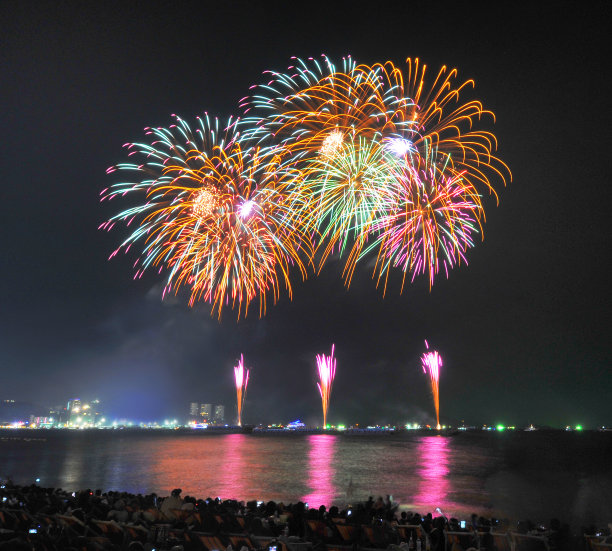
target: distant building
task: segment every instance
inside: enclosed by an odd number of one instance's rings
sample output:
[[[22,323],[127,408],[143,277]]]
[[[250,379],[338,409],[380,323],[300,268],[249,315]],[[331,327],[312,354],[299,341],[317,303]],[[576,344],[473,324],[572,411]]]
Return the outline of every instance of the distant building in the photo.
[[[212,404],[201,403],[200,408],[200,416],[203,422],[207,423],[211,421],[212,419]]]
[[[214,409],[213,423],[216,424],[223,424],[224,422],[224,412],[225,410],[224,405],[216,405]]]
[[[188,423],[207,424],[223,424],[224,420],[224,405],[214,405],[210,403],[190,402],[189,406]]]
[[[66,409],[66,415],[67,419],[66,424],[68,427],[77,428],[93,427],[99,425],[101,421],[100,401],[96,399],[90,402],[82,402],[79,398],[75,399],[69,400]]]

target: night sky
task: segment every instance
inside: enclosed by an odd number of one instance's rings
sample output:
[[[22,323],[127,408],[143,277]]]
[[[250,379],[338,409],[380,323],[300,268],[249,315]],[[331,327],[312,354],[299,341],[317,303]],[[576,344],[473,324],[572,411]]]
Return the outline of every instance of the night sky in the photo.
[[[233,366],[242,352],[252,372],[244,415],[245,422],[320,421],[320,399],[315,384],[315,355],[336,346],[338,365],[329,414],[331,423],[432,422],[431,393],[418,361],[426,338],[446,360],[441,377],[441,415],[443,422],[586,425],[612,424],[609,267],[610,255],[610,85],[606,2],[563,12],[559,3],[490,3],[480,10],[468,2],[461,8],[422,2],[373,2],[367,12],[356,3],[201,2],[195,6],[170,2],[5,2],[0,3],[0,95],[2,226],[0,361],[0,396],[52,406],[73,397],[102,399],[109,415],[144,420],[186,415],[189,401],[224,403],[229,414],[234,407]],[[256,309],[242,322],[228,309],[219,323],[205,303],[190,310],[183,295],[161,301],[163,279],[152,273],[133,281],[134,252],[106,260],[128,231],[123,226],[105,234],[96,227],[124,206],[118,201],[99,204],[99,191],[118,180],[104,173],[108,166],[126,160],[124,142],[144,140],[144,126],[169,126],[173,112],[190,121],[206,111],[223,119],[239,112],[237,105],[252,84],[264,83],[263,70],[285,70],[292,57],[318,56],[323,52],[336,61],[349,54],[362,64],[419,57],[435,72],[443,64],[458,68],[460,77],[477,81],[474,96],[497,115],[498,154],[512,168],[513,180],[505,189],[499,184],[500,205],[487,196],[485,239],[468,252],[469,263],[438,279],[430,293],[426,276],[399,293],[400,279],[393,280],[384,299],[365,263],[356,273],[349,291],[342,284],[340,262],[328,262],[322,274],[302,284],[295,278],[293,302],[286,295],[259,320]]]

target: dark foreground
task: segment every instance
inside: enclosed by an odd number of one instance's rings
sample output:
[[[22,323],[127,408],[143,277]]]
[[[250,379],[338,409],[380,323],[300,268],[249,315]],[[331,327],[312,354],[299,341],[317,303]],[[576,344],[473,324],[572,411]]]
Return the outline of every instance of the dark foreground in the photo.
[[[245,502],[207,498],[182,497],[180,489],[173,490],[170,496],[162,498],[153,493],[147,495],[86,490],[74,492],[36,486],[16,486],[9,479],[0,486],[0,549],[71,550],[91,550],[158,549],[215,551],[226,550],[306,551],[312,549],[335,551],[353,551],[364,549],[459,551],[471,548],[505,551],[511,547],[516,551],[546,551],[551,548],[560,551],[597,551],[598,542],[603,543],[609,533],[595,526],[583,527],[579,533],[572,533],[568,524],[553,518],[547,526],[535,526],[527,520],[519,522],[516,527],[502,525],[495,519],[473,516],[465,523],[439,515],[399,512],[392,501],[381,497],[340,510],[336,507],[309,508],[302,502],[291,504],[256,501]]]

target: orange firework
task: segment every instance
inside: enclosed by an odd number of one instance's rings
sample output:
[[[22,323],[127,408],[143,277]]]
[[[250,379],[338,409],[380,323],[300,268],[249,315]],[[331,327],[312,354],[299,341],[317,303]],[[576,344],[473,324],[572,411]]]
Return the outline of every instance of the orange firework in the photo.
[[[427,66],[417,58],[408,58],[403,93],[412,99],[414,112],[411,118],[415,121],[412,129],[415,133],[412,138],[415,147],[422,153],[429,147],[436,147],[440,156],[440,162],[444,164],[449,162],[457,173],[461,173],[466,182],[477,187],[482,184],[497,197],[488,174],[492,173],[506,184],[506,178],[512,179],[508,166],[493,154],[497,147],[497,139],[491,131],[476,129],[483,116],[495,120],[493,112],[485,109],[480,101],[476,100],[463,101],[462,95],[476,84],[473,80],[457,81],[459,71],[443,66],[434,78],[428,81]],[[393,66],[389,61],[385,65]]]
[[[231,131],[224,134],[202,122],[197,131],[193,133],[185,121],[177,118],[178,124],[167,129],[159,128],[148,131],[153,137],[151,144],[130,144],[131,153],[144,156],[143,164],[118,165],[119,169],[132,170],[144,175],[140,182],[115,184],[106,194],[105,199],[136,192],[145,194],[146,203],[121,213],[102,226],[109,229],[119,220],[130,223],[137,218],[139,225],[121,246],[127,250],[136,241],[144,241],[143,253],[135,276],[140,277],[146,268],[168,269],[168,275],[164,292],[177,291],[182,287],[190,289],[189,305],[201,300],[209,302],[220,318],[224,305],[230,305],[246,315],[250,302],[259,297],[260,316],[265,312],[266,295],[271,294],[275,302],[283,285],[291,296],[289,270],[295,265],[305,278],[305,264],[311,255],[308,237],[312,232],[305,226],[310,220],[300,217],[299,198],[289,199],[290,190],[301,182],[301,173],[294,169],[279,166],[277,156],[271,154],[263,155],[259,149],[244,150],[233,140]]]
[[[387,244],[384,266],[401,266],[405,273],[429,273],[430,281],[443,264],[445,270],[465,259],[463,254],[485,219],[479,193],[483,187],[497,196],[491,178],[498,177],[504,184],[512,175],[505,164],[494,155],[497,145],[495,135],[478,125],[487,117],[494,121],[493,113],[483,108],[481,101],[463,97],[475,82],[459,80],[457,70],[444,67],[432,75],[420,60],[409,58],[405,70],[389,62],[358,66],[348,58],[340,71],[324,56],[323,62],[298,60],[287,75],[273,73],[273,78],[247,105],[266,116],[259,119],[251,116],[242,122],[253,127],[246,135],[268,143],[282,144],[291,161],[305,173],[304,185],[292,190],[306,207],[303,215],[313,217],[319,233],[313,247],[320,252],[319,270],[332,252],[350,251],[344,270],[346,285],[350,285],[356,262],[373,249],[372,242],[377,246],[384,240]],[[431,233],[428,245],[438,243],[423,254],[406,250],[417,246],[423,252],[423,242],[403,242],[400,255],[393,247],[399,241],[389,238],[390,232],[397,236],[406,225],[394,230],[390,225],[399,210],[411,210],[409,196],[405,205],[395,204],[395,211],[385,210],[393,205],[389,198],[405,185],[405,175],[422,173],[427,164],[428,180],[436,180],[436,185],[430,186],[441,200],[446,195],[440,173],[444,172],[444,181],[452,182],[452,196],[467,199],[453,202],[452,210],[462,219],[469,219],[469,225],[459,224],[468,231],[444,235]],[[428,230],[440,231],[444,226],[435,222]],[[396,262],[399,257],[412,258],[409,262]],[[446,216],[444,206],[435,215]],[[418,201],[428,199],[422,192]],[[468,211],[459,212],[463,204]]]
[[[317,385],[322,399],[323,419],[323,428],[326,428],[327,424],[327,415],[333,382],[335,375],[336,365],[336,361],[334,357],[334,345],[332,345],[331,354],[328,356],[321,354],[316,357],[319,380],[320,381]]]
[[[439,431],[441,427],[439,419],[439,381],[440,367],[442,367],[442,359],[438,352],[434,350],[430,352],[427,340],[425,340],[425,343],[427,350],[421,357],[421,362],[424,373],[429,375],[433,398],[436,415],[437,428]]]
[[[245,130],[246,137],[281,143],[294,159],[311,160],[320,156],[327,160],[339,153],[343,144],[361,138],[373,139],[378,136],[397,133],[410,122],[403,119],[412,101],[401,96],[401,72],[382,65],[371,67],[364,65],[357,66],[350,58],[345,58],[342,69],[338,70],[325,55],[320,62],[311,58],[310,63],[297,59],[296,64],[288,69],[294,73],[282,74],[274,72],[272,81],[263,87],[265,96],[256,95],[243,104],[266,113],[264,120],[253,117],[245,118],[241,123],[250,127]]]
[[[419,274],[428,274],[430,289],[434,282],[434,277],[442,270],[448,278],[449,269],[462,262],[467,263],[466,250],[474,245],[474,237],[482,228],[481,219],[483,210],[480,198],[469,184],[465,183],[461,174],[435,163],[436,151],[432,150],[426,157],[415,157],[412,163],[399,162],[390,167],[391,180],[381,191],[379,196],[384,208],[372,225],[372,231],[376,233],[376,238],[362,254],[378,249],[375,269],[378,273],[378,284],[384,281],[385,293],[391,267],[398,267],[403,271],[402,290],[408,274],[412,274],[412,281]]]
[[[249,370],[244,367],[243,355],[242,354],[238,365],[234,367],[235,381],[237,393],[237,422],[238,426],[242,426],[242,412],[246,396],[247,386],[248,386]]]
[[[284,287],[291,298],[290,271],[299,272],[303,279],[316,257],[319,271],[334,253],[345,254],[344,279],[349,287],[357,262],[371,255],[376,257],[374,275],[386,287],[390,269],[397,268],[410,275],[428,274],[430,288],[437,274],[467,260],[465,254],[486,220],[481,198],[483,189],[494,196],[496,180],[505,184],[513,178],[506,164],[495,155],[498,140],[482,123],[496,118],[478,101],[467,96],[475,82],[458,79],[458,70],[445,67],[433,73],[417,58],[408,58],[405,69],[388,62],[359,66],[348,56],[338,68],[324,56],[304,61],[296,58],[285,74],[272,72],[266,85],[256,86],[254,95],[241,101],[245,117],[221,130],[202,118],[194,132],[182,118],[168,128],[147,129],[150,143],[128,144],[129,154],[140,160],[108,169],[136,172],[139,181],[118,183],[102,193],[104,200],[138,193],[145,200],[111,218],[100,227],[110,230],[119,221],[136,227],[115,252],[129,250],[132,245],[142,245],[141,257],[135,263],[137,278],[150,268],[168,273],[163,294],[188,288],[190,306],[200,300],[209,302],[220,319],[224,305],[237,309],[239,318],[257,298],[261,316],[271,295],[275,303]]]

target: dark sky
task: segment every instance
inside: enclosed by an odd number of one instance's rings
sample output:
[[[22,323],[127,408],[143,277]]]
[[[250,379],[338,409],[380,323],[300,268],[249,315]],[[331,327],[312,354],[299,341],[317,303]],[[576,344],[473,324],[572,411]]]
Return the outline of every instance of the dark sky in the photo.
[[[606,2],[562,11],[559,3],[501,3],[452,7],[432,2],[375,2],[366,10],[354,3],[201,2],[197,4],[134,2],[5,2],[0,3],[0,90],[2,243],[0,354],[0,396],[50,405],[75,397],[102,399],[110,414],[145,420],[185,414],[189,400],[223,402],[231,412],[234,402],[232,365],[242,352],[252,370],[245,415],[247,422],[289,421],[298,417],[314,423],[320,418],[320,401],[315,384],[315,356],[336,344],[338,366],[329,415],[331,422],[396,422],[432,420],[431,396],[419,363],[425,337],[446,360],[441,379],[441,413],[443,421],[612,425],[610,349],[610,173],[610,85]],[[438,279],[430,293],[425,277],[400,292],[397,280],[383,300],[364,264],[348,291],[342,286],[340,263],[329,262],[321,276],[295,285],[292,303],[285,296],[259,320],[255,312],[239,324],[229,310],[219,324],[205,304],[189,310],[183,297],[161,302],[161,279],[153,273],[133,282],[133,254],[106,261],[111,252],[127,234],[123,227],[106,234],[96,228],[122,205],[99,203],[99,191],[116,181],[105,174],[106,167],[126,159],[122,144],[143,139],[144,126],[168,126],[173,112],[189,120],[206,111],[226,120],[266,69],[285,70],[291,56],[308,57],[323,53],[338,61],[346,53],[363,63],[419,57],[435,70],[442,64],[459,67],[461,77],[476,79],[476,97],[496,113],[500,155],[512,169],[514,181],[500,192],[500,206],[488,199],[485,240],[469,251],[469,263]]]

